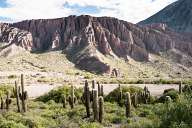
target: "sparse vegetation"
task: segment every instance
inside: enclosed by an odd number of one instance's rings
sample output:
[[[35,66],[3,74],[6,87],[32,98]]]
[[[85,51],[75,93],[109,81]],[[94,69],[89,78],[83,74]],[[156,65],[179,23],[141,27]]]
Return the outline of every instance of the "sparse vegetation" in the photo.
[[[28,111],[25,113],[17,113],[16,100],[15,98],[11,98],[12,102],[9,107],[10,109],[7,111],[0,111],[0,127],[5,128],[20,128],[31,127],[35,128],[54,127],[64,127],[73,128],[77,127],[84,128],[95,128],[110,127],[117,126],[125,128],[162,128],[166,127],[171,128],[191,128],[192,114],[192,95],[187,91],[180,94],[174,89],[165,90],[164,95],[151,104],[149,102],[145,103],[139,102],[137,106],[134,105],[134,99],[132,99],[132,95],[139,94],[143,92],[147,93],[147,88],[145,89],[140,88],[132,86],[128,87],[120,86],[105,97],[104,102],[102,96],[96,98],[97,91],[95,90],[93,95],[90,93],[93,98],[89,104],[90,108],[90,116],[87,116],[86,108],[84,103],[84,99],[85,93],[82,88],[74,88],[74,95],[73,92],[73,86],[71,87],[66,85],[58,89],[53,90],[46,94],[40,97],[35,100],[28,100]],[[5,96],[7,91],[11,89],[6,86],[0,86],[1,95]],[[122,93],[121,99],[127,102],[125,105],[119,105],[117,98]],[[91,108],[92,100],[94,100],[94,104],[97,105],[98,109],[94,108]],[[67,100],[64,108],[62,99],[64,95]],[[167,102],[165,98],[170,95],[171,101]],[[71,102],[74,101],[74,106],[72,109],[70,103]],[[75,98],[71,101],[69,97]],[[96,116],[92,113],[95,112]]]

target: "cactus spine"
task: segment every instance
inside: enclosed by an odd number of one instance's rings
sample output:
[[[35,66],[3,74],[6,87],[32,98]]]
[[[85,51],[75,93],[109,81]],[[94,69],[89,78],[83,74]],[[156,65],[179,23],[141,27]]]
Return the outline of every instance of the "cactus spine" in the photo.
[[[27,91],[24,91],[24,77],[22,73],[21,75],[21,90],[20,97],[22,104],[22,108],[23,112],[26,112],[27,110],[27,102],[26,104],[28,96]]]
[[[130,117],[131,115],[131,100],[130,93],[128,91],[126,94],[126,102],[125,100],[126,104],[125,102],[126,112],[126,117]]]
[[[98,115],[99,117],[98,110],[98,94],[97,90],[94,89],[93,92],[93,109],[94,119],[95,121],[98,120]]]
[[[102,123],[103,122],[104,112],[104,100],[102,96],[100,96],[99,99],[99,122]]]
[[[84,91],[85,105],[86,109],[87,117],[90,117],[90,93],[88,83],[89,82],[85,81]]]
[[[16,98],[17,108],[18,110],[16,111],[21,112],[20,102],[19,97],[20,87],[19,89],[16,81],[15,82],[15,94]]]

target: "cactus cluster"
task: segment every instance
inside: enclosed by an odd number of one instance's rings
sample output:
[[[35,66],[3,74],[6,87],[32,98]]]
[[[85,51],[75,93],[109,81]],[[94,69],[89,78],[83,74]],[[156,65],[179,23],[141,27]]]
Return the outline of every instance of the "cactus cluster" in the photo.
[[[90,107],[92,103],[92,107],[93,117],[94,121],[99,121],[101,124],[103,120],[104,110],[104,102],[103,95],[104,97],[103,89],[103,85],[100,85],[98,81],[97,84],[98,88],[96,89],[95,81],[92,81],[92,90],[90,91],[88,82],[86,79],[85,83],[83,97],[82,99],[84,104],[86,108],[87,117],[90,117],[91,115],[91,109]]]
[[[65,107],[66,109],[66,98],[64,94],[62,95],[60,100],[62,101],[60,101],[62,104],[64,109]]]
[[[9,110],[10,106],[10,105],[12,101],[10,97],[13,96],[15,98],[16,98],[17,111],[20,112],[26,112],[27,110],[27,102],[28,96],[27,91],[24,90],[24,82],[23,73],[21,76],[21,89],[19,85],[18,87],[16,80],[15,82],[15,86],[12,91],[14,92],[11,92],[13,93],[7,92],[5,101],[2,96],[1,99],[1,104],[0,108],[3,109]],[[21,104],[20,102],[21,100]]]
[[[9,110],[10,106],[10,105],[12,101],[10,98],[9,92],[7,92],[6,97],[5,103],[6,105],[6,109]]]
[[[9,92],[7,92],[5,101],[2,96],[1,99],[1,104],[0,109],[3,109],[1,110],[6,109],[8,111],[10,107],[10,105],[12,101],[10,98]]]

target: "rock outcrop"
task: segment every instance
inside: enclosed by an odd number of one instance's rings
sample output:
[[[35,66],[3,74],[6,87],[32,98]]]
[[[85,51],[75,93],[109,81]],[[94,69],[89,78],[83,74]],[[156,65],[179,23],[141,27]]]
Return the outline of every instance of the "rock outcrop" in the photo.
[[[69,59],[82,69],[90,71],[96,71],[99,73],[110,72],[111,69],[110,66],[103,61],[103,56],[108,55],[116,57],[123,58],[126,60],[130,57],[137,61],[149,61],[149,53],[159,54],[161,52],[165,52],[171,49],[176,49],[183,52],[188,55],[192,56],[192,37],[189,35],[184,35],[176,33],[170,30],[165,24],[161,24],[149,25],[144,27],[116,19],[117,18],[102,17],[98,18],[85,15],[82,16],[71,16],[64,18],[52,19],[29,20],[7,25],[1,25],[0,37],[0,41],[13,43],[14,42],[24,48],[28,50],[38,51],[57,50],[63,50],[64,53],[66,53]],[[10,40],[9,36],[12,37]]]
[[[10,27],[10,25],[8,24],[4,24],[0,23],[0,42],[5,42],[9,43],[4,47],[7,47],[13,44],[18,45],[16,46],[20,46],[25,49],[31,51],[33,46],[33,38],[31,33],[27,31],[19,29],[14,27]]]

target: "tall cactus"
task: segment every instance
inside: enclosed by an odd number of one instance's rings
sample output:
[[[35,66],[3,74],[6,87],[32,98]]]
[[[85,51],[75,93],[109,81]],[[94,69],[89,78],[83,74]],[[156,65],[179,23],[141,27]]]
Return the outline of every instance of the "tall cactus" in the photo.
[[[7,93],[6,96],[5,104],[6,102],[6,109],[9,110],[11,102],[10,96],[8,91]]]
[[[98,96],[101,96],[101,87],[99,82],[97,82],[98,88]]]
[[[182,92],[182,81],[180,81],[179,84],[179,94],[183,93]]]
[[[24,85],[24,77],[22,73],[21,76],[21,90],[20,97],[22,104],[22,108],[23,112],[26,112],[27,110],[27,102],[28,94],[26,90],[25,92]]]
[[[95,89],[95,80],[92,80],[92,89]]]
[[[74,107],[74,101],[75,103],[74,97],[75,99],[74,90],[74,86],[72,84],[71,89],[71,95],[69,97],[69,103],[71,107],[72,110]]]
[[[100,96],[99,99],[99,122],[102,123],[103,122],[104,112],[104,100],[102,96]]]
[[[19,97],[20,87],[19,89],[16,81],[15,82],[15,94],[17,106],[17,111],[20,112],[21,112],[20,102]]]
[[[122,106],[122,89],[120,83],[118,88],[119,92],[117,99],[118,97],[118,102],[119,106]]]
[[[66,108],[66,98],[64,94],[62,94],[61,97],[61,102],[63,106],[63,108]]]
[[[94,121],[98,120],[99,115],[98,112],[98,94],[97,90],[94,89],[93,92],[93,111],[94,117]]]
[[[104,92],[103,85],[101,85],[100,92],[101,93],[100,96],[104,97]]]
[[[125,100],[126,104],[125,102],[126,112],[126,117],[130,117],[131,115],[131,100],[130,93],[128,91],[126,94],[126,102]]]
[[[133,96],[133,98],[132,102],[134,107],[136,108],[138,103],[138,96],[136,92]]]
[[[89,86],[87,81],[85,81],[84,92],[85,105],[86,109],[87,117],[90,117],[90,95]]]
[[[144,88],[143,99],[144,97],[144,103],[147,104],[150,99],[150,92],[146,86]]]
[[[4,101],[2,97],[1,98],[1,109],[4,109],[5,108],[4,103]]]

